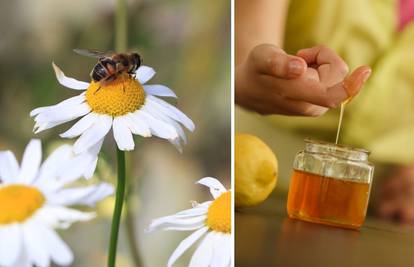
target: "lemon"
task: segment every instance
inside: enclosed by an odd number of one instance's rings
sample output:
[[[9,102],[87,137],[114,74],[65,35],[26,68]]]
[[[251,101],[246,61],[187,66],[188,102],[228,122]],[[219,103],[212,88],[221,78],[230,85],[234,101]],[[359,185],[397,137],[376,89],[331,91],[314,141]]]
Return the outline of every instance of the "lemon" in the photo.
[[[278,172],[278,164],[276,156],[273,152],[262,140],[255,136],[247,134],[236,134],[235,141],[235,202],[236,208],[248,207],[256,205],[264,201],[274,189],[276,185]]]

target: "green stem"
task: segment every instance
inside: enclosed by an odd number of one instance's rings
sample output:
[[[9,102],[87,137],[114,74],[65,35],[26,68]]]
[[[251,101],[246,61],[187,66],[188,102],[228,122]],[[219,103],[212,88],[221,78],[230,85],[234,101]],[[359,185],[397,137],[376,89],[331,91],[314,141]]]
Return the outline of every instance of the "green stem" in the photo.
[[[108,259],[108,267],[115,267],[117,247],[119,228],[121,219],[123,202],[127,200],[127,206],[129,201],[125,195],[126,177],[126,168],[125,153],[117,149],[118,169],[118,182],[116,196],[116,200],[111,230],[111,238]],[[127,11],[126,0],[117,0],[117,3],[115,19],[115,51],[120,52],[126,52],[128,44],[127,37]],[[126,214],[126,224],[128,235],[127,235],[132,256],[136,267],[142,266],[142,261],[139,253],[134,224],[134,217],[132,212],[127,207]]]
[[[119,230],[125,193],[126,175],[125,152],[118,149],[117,150],[118,176],[116,194],[116,200],[115,205],[112,222],[110,241],[108,260],[108,267],[115,267],[117,249],[118,237]]]

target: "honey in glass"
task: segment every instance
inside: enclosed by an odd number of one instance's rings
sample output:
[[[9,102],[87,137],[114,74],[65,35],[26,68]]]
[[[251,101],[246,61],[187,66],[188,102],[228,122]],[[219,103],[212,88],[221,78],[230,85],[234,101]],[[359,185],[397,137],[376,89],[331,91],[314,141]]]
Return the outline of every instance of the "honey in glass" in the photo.
[[[306,144],[305,150],[298,153],[295,159],[294,168],[289,190],[287,209],[289,217],[316,223],[355,229],[361,227],[365,219],[368,204],[374,166],[367,161],[368,152],[364,150],[348,148],[334,144],[326,143],[310,140],[305,140]]]

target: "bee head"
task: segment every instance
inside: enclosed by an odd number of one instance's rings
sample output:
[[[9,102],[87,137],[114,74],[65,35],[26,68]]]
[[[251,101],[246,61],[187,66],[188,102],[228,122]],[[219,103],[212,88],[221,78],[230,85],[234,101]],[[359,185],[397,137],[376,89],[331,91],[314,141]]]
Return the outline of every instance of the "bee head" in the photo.
[[[142,60],[141,56],[137,53],[133,53],[132,55],[134,63],[136,66],[137,69],[140,65],[141,67],[142,61]]]

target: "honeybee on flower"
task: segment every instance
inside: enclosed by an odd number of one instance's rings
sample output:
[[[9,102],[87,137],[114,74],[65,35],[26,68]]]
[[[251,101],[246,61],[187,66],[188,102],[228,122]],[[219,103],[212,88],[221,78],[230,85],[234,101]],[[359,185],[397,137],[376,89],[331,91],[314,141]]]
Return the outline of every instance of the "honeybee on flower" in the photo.
[[[134,150],[133,134],[145,137],[156,136],[168,140],[181,151],[182,149],[181,143],[186,143],[186,136],[183,127],[193,132],[195,127],[193,122],[180,110],[159,97],[177,97],[173,91],[166,86],[157,84],[151,85],[146,84],[155,74],[155,70],[147,66],[142,66],[139,55],[130,54],[131,61],[124,62],[125,57],[121,57],[117,54],[110,56],[104,53],[93,52],[84,50],[77,50],[82,54],[90,54],[99,57],[98,62],[91,74],[93,80],[89,83],[67,77],[54,63],[53,66],[58,82],[65,87],[83,92],[77,96],[68,99],[53,106],[36,108],[29,114],[36,120],[34,129],[36,133],[49,129],[61,124],[80,118],[70,129],[60,135],[63,138],[78,138],[74,145],[74,153],[79,154],[91,149],[99,150],[106,135],[112,129],[116,143],[119,149],[125,151]]]

